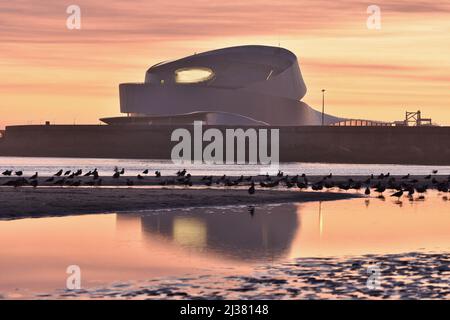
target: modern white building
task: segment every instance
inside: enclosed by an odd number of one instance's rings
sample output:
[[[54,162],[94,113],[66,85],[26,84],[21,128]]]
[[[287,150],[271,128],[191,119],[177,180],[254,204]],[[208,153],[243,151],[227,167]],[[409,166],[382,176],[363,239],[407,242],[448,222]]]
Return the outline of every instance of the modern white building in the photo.
[[[147,70],[144,83],[124,83],[119,86],[121,112],[128,116],[100,119],[109,124],[189,124],[198,119],[210,125],[266,125],[281,126],[320,125],[322,121],[322,114],[301,101],[307,91],[296,56],[288,50],[276,47],[250,45],[220,49],[193,55],[178,60],[159,63]],[[324,124],[333,124],[342,119],[325,114]]]

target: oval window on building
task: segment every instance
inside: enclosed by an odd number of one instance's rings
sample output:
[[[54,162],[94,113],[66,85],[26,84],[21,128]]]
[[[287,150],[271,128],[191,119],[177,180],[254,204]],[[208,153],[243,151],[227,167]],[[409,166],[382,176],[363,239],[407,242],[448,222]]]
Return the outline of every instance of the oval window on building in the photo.
[[[189,68],[182,68],[175,71],[175,82],[178,83],[197,83],[206,81],[210,79],[214,76],[214,73],[211,69],[203,67],[193,67]]]

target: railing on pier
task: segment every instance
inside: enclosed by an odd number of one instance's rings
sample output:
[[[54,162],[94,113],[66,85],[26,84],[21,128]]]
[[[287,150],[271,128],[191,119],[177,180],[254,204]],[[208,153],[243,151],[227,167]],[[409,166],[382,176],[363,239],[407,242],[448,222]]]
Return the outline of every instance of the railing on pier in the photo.
[[[383,122],[370,120],[354,119],[348,119],[341,121],[331,124],[331,126],[393,126],[394,124],[390,122]]]

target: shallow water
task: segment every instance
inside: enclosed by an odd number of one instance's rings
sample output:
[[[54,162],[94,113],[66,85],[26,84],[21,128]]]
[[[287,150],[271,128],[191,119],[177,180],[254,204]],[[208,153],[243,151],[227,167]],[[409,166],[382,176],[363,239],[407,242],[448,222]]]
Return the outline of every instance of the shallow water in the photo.
[[[142,172],[144,169],[157,170],[161,171],[163,175],[172,175],[177,171],[185,168],[193,175],[220,175],[225,174],[230,176],[243,174],[248,175],[255,175],[265,171],[263,167],[255,165],[195,165],[191,164],[181,165],[174,164],[169,160],[121,159],[66,158],[12,157],[0,157],[0,172],[8,169],[19,170],[23,170],[26,176],[33,175],[37,170],[41,176],[48,176],[52,175],[60,169],[69,170],[75,170],[80,169],[86,171],[98,168],[100,175],[110,175],[115,167],[126,168],[126,175],[135,175]],[[365,175],[385,173],[389,172],[394,175],[404,175],[409,173],[417,175],[425,175],[430,174],[432,170],[439,170],[439,174],[450,175],[450,166],[430,166],[408,165],[355,164],[309,163],[291,162],[293,163],[280,163],[280,170],[284,171],[286,174],[293,175],[304,173],[308,175],[327,175],[331,172],[335,175]]]
[[[275,205],[248,207],[198,208],[127,213],[0,221],[0,295],[16,298],[26,297],[37,293],[65,289],[67,276],[66,269],[69,265],[79,265],[82,273],[82,288],[89,289],[115,282],[169,278],[175,279],[186,276],[212,275],[221,277],[222,287],[227,287],[229,276],[250,275],[263,266],[277,265],[307,257],[334,257],[338,259],[369,254],[392,254],[408,252],[450,252],[450,202],[443,195],[436,192],[429,192],[425,199],[412,201],[405,197],[400,203],[392,199],[362,198],[330,202]]]

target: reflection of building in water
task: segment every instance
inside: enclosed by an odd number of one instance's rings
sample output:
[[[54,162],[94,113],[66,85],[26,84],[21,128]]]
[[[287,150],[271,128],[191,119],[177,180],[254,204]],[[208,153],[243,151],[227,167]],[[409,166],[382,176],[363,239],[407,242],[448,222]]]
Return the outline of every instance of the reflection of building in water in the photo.
[[[143,235],[159,235],[170,239],[180,245],[190,249],[210,250],[214,253],[237,259],[256,260],[271,258],[276,259],[284,257],[288,254],[295,234],[298,228],[299,224],[294,204],[275,207],[272,212],[257,208],[253,217],[248,213],[247,208],[231,209],[212,209],[200,208],[187,212],[175,210],[152,215],[142,216],[141,221]]]
[[[173,225],[173,231],[172,229],[173,240],[182,245],[187,246],[202,247],[206,246],[207,238],[207,227],[203,221],[197,217],[179,216],[174,218]]]

